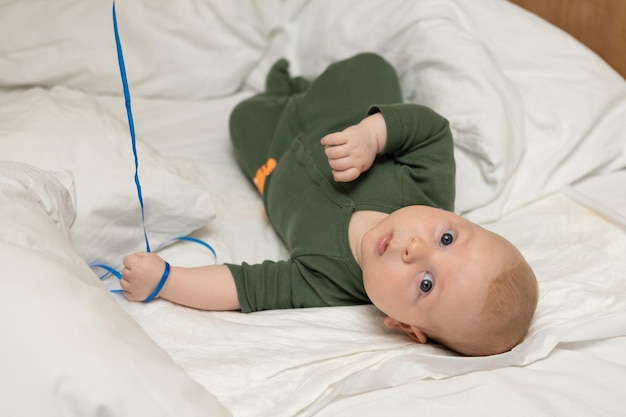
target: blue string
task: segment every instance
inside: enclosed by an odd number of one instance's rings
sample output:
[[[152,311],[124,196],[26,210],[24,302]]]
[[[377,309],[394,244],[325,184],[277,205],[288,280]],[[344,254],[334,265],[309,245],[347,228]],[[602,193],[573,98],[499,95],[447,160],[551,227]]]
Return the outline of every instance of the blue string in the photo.
[[[170,264],[167,262],[165,262],[165,266],[164,271],[160,280],[153,292],[143,301],[145,302],[149,302],[156,298],[160,292],[166,281],[169,276],[170,270]]]
[[[165,262],[165,268],[161,278],[155,289],[153,291],[143,302],[149,302],[155,299],[158,295],[163,287],[169,276],[170,270],[170,264],[167,262]],[[118,280],[122,280],[122,274],[116,270],[112,268],[107,265],[101,264],[92,264],[91,267],[94,268],[102,268],[108,272],[99,278],[102,280],[110,274],[114,275]],[[112,289],[111,292],[114,293],[123,293],[123,289]]]
[[[130,95],[119,34],[116,16],[115,1],[113,1],[112,12],[114,31],[120,72],[125,100],[125,104],[132,143],[135,167],[135,182],[141,210],[142,221],[144,237],[146,245],[146,252],[151,252],[145,224],[145,212],[141,186],[138,171],[138,157],[136,147],[136,139],[134,127],[134,120],[132,115]],[[165,261],[165,269],[159,282],[154,290],[143,302],[148,302],[156,298],[167,280],[170,272],[170,264]],[[91,264],[90,268],[101,268],[108,272],[99,277],[101,281],[110,275],[115,276],[118,280],[122,280],[122,274],[110,266],[103,264]],[[214,256],[217,263],[217,255],[215,250],[207,243],[199,239],[187,236],[179,236],[171,240],[188,241],[197,243],[207,248]],[[123,293],[122,289],[111,289],[111,293]]]
[[[217,264],[217,254],[214,248],[206,242],[200,239],[188,236],[173,237],[171,241],[185,241],[199,244],[209,250],[213,255],[215,259],[215,263]],[[100,268],[106,271],[106,273],[98,277],[102,281],[110,275],[112,275],[120,281],[122,278],[122,274],[118,271],[108,265],[95,263],[95,264],[88,265],[92,268]],[[158,295],[169,275],[170,266],[166,261],[166,269],[159,283],[151,295],[146,298],[144,302],[152,301]],[[110,292],[115,293],[123,293],[123,290],[119,289],[111,289]]]
[[[90,267],[93,268],[99,268],[103,269],[108,272],[99,277],[101,281],[102,280],[108,276],[110,274],[114,275],[118,280],[122,280],[122,274],[116,270],[109,266],[104,264],[91,264]],[[120,289],[111,289],[113,290],[109,290],[113,293],[121,293],[124,291]]]
[[[171,240],[187,241],[197,243],[205,247],[210,251],[211,251],[217,262],[217,254],[213,247],[204,241],[200,239],[195,238],[188,236],[178,236],[180,237],[175,237]]]
[[[141,213],[144,237],[146,246],[146,252],[150,252],[150,248],[145,223],[145,212],[141,186],[138,171],[138,158],[136,146],[136,141],[134,125],[134,120],[132,115],[130,94],[124,62],[121,43],[118,30],[116,15],[115,2],[113,2],[112,13],[118,60],[123,89],[125,100],[125,104],[132,143],[132,148],[134,156],[135,172],[134,180],[136,185],[138,197],[141,209]]]

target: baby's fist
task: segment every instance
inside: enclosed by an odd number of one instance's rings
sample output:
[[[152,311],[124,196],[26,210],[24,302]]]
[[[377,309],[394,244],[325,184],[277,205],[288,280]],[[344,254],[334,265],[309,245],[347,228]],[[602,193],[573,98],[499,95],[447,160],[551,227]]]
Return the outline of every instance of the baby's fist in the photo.
[[[158,284],[165,268],[165,262],[162,258],[155,254],[142,252],[129,255],[125,257],[123,261],[124,267],[122,270],[122,278],[120,282],[124,296],[130,300],[135,301],[143,301],[152,293]]]

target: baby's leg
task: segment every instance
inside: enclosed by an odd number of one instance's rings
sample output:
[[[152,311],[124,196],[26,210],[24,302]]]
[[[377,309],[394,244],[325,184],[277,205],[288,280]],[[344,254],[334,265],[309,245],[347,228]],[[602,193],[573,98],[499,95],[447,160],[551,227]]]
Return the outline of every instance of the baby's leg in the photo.
[[[372,53],[363,53],[353,57],[331,64],[311,85],[305,94],[300,97],[296,98],[302,124],[305,131],[319,127],[320,123],[341,119],[354,124],[364,117],[369,107],[375,105],[399,103],[403,100],[399,81],[395,70],[384,58]]]
[[[269,151],[272,145],[276,128],[290,97],[308,89],[309,83],[301,78],[291,78],[288,72],[288,62],[284,59],[275,63],[268,75],[266,82],[266,92],[254,96],[237,105],[230,116],[230,133],[236,156],[244,172],[249,179],[254,179],[260,168],[268,165]]]
[[[242,102],[233,110],[230,120],[231,137],[236,156],[246,176],[251,179],[262,194],[265,179],[277,164],[277,160],[289,147],[295,136],[308,133],[321,127],[340,122],[346,127],[361,120],[370,106],[380,104],[398,103],[403,100],[397,76],[393,67],[380,56],[368,52],[330,65],[312,84],[301,78],[291,78],[288,72],[288,64],[286,60],[279,60],[273,67],[268,75],[266,86],[267,91]]]

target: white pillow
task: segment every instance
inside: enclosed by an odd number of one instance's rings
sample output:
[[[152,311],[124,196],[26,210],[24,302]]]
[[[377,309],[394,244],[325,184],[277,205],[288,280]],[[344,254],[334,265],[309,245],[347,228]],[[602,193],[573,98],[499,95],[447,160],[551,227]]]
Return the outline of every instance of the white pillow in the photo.
[[[33,239],[26,231],[40,231],[42,235],[59,233],[63,236],[63,240],[69,240],[69,230],[75,218],[75,211],[71,193],[67,186],[72,187],[71,179],[64,184],[51,173],[44,172],[36,167],[19,162],[0,160],[0,200],[4,203],[0,204],[0,236],[3,241],[19,246],[27,246],[44,252],[51,251],[61,256],[67,250],[58,245],[57,239]],[[44,246],[34,247],[35,243],[39,243]]]
[[[121,266],[123,257],[132,252],[145,250],[140,206],[134,179],[135,167],[128,127],[109,113],[94,100],[83,93],[58,87],[50,91],[37,89],[0,95],[0,155],[5,159],[20,161],[48,170],[67,170],[74,176],[76,197],[76,218],[70,230],[73,244],[86,263],[103,263],[115,268]],[[153,149],[138,139],[137,148],[147,231],[151,249],[155,249],[177,236],[186,235],[208,223],[216,215],[208,191],[179,175],[175,167],[163,158]]]
[[[67,234],[73,211],[69,192],[58,180],[34,167],[14,162],[0,161],[0,266],[0,332],[2,339],[0,346],[0,391],[5,394],[0,402],[0,415],[7,416],[180,416],[229,415],[211,394],[205,390],[170,359],[146,334],[137,323],[120,308],[98,279],[73,250]]]
[[[263,7],[258,7],[255,0],[239,0],[235,2],[215,0],[198,1],[188,0],[155,3],[149,0],[118,0],[116,4],[118,23],[131,90],[135,97],[203,98],[230,94],[238,89],[248,73],[263,54],[269,37],[281,17],[279,0],[263,0]],[[107,0],[56,0],[50,3],[26,1],[4,2],[0,19],[0,87],[61,85],[94,93],[121,94],[121,89],[112,21],[112,0]]]

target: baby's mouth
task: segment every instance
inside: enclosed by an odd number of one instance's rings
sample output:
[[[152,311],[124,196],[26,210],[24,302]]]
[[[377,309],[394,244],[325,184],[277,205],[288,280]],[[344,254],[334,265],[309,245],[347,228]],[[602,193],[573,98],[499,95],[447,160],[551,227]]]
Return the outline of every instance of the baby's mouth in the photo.
[[[386,251],[392,238],[392,234],[386,234],[379,239],[377,245],[377,249],[379,256],[382,256]]]

